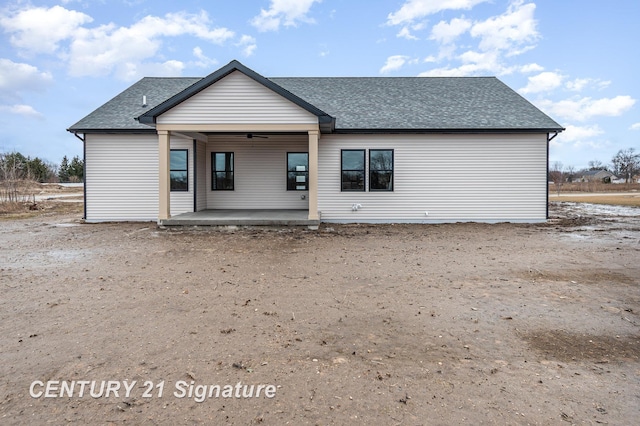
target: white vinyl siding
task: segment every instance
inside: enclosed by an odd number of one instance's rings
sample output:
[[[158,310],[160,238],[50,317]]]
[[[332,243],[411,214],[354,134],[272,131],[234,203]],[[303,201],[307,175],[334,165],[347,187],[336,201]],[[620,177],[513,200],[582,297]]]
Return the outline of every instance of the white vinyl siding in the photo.
[[[90,222],[111,221],[156,221],[158,216],[158,137],[154,135],[107,135],[87,134],[86,139],[85,167],[86,179],[86,220]]]
[[[545,134],[530,135],[323,135],[319,144],[319,182],[318,205],[322,221],[347,222],[444,222],[467,221],[494,222],[506,221],[519,222],[546,221],[547,142]],[[392,192],[341,192],[340,187],[340,153],[342,149],[394,149],[394,183]],[[362,205],[356,212],[352,208],[354,204]]]
[[[268,139],[258,138],[248,139],[241,135],[236,136],[210,136],[207,146],[206,186],[207,190],[207,209],[308,209],[308,191],[287,191],[287,152],[308,152],[308,135],[269,135]],[[234,190],[211,190],[211,152],[234,152]]]
[[[187,212],[193,212],[194,188],[193,146],[193,140],[174,137],[171,137],[171,149],[185,149],[188,153],[188,191],[170,191],[170,212],[172,216]],[[156,146],[158,142],[158,140],[156,136]]]
[[[158,216],[159,176],[158,156],[159,152],[157,135],[107,135],[87,134],[86,139],[86,218],[87,222],[116,221],[156,221]],[[171,138],[171,149],[189,149],[189,192],[171,192],[171,214],[175,215],[180,213],[193,211],[193,145],[192,140]]]
[[[197,180],[196,199],[196,211],[200,211],[206,209],[207,189],[207,162],[206,143],[202,141],[197,141],[196,146],[196,172],[195,170]]]
[[[245,124],[313,124],[318,122],[317,117],[295,104],[238,71],[235,71],[156,118],[158,124],[228,124],[232,123]]]

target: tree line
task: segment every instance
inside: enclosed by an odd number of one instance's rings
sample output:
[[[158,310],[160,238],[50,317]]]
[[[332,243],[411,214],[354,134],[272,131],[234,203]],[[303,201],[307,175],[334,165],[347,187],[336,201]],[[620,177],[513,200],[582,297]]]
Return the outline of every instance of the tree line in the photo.
[[[9,181],[28,180],[42,183],[47,182],[82,182],[84,174],[84,161],[75,155],[69,162],[68,156],[64,156],[60,165],[43,160],[38,157],[25,156],[17,151],[10,153],[0,153],[0,181]]]
[[[565,166],[560,162],[555,162],[551,164],[549,169],[550,179],[554,180],[552,175],[562,174],[565,180],[570,182],[583,173],[589,171],[601,170],[609,172],[621,179],[624,179],[626,183],[632,183],[634,178],[640,173],[640,154],[633,148],[621,149],[612,157],[610,165],[598,160],[593,160],[588,162],[588,167],[579,171],[572,165]]]
[[[588,168],[578,171],[571,165],[565,166],[560,162],[555,162],[551,164],[548,172],[549,176],[549,180],[553,182],[559,194],[562,183],[574,181],[588,171],[608,171],[620,179],[624,179],[626,183],[633,183],[640,173],[640,153],[636,152],[635,148],[631,147],[626,149],[621,149],[613,156],[609,165],[597,160],[589,161]]]

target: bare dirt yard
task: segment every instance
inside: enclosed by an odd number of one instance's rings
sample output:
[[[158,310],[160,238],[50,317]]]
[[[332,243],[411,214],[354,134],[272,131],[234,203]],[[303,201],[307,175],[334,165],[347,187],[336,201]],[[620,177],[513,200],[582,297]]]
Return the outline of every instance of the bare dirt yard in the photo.
[[[640,417],[640,209],[632,207],[603,207],[554,202],[551,222],[539,225],[481,224],[342,226],[323,225],[318,232],[301,229],[223,229],[189,228],[160,229],[150,223],[81,224],[79,211],[56,213],[46,210],[37,216],[0,221],[0,424],[281,424],[400,424],[404,425],[501,424],[638,424]]]

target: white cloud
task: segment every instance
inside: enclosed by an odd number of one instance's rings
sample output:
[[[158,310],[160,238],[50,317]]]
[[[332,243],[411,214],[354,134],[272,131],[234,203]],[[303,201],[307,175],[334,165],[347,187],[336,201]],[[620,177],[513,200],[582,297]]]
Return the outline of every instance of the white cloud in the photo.
[[[566,83],[566,87],[568,90],[575,91],[581,91],[589,84],[590,80],[591,79],[585,78],[581,79],[579,78],[573,80]]]
[[[608,140],[595,141],[589,140],[585,141],[581,140],[582,141],[576,141],[573,145],[574,148],[588,148],[596,150],[600,150],[604,148],[609,147],[611,146],[611,142]]]
[[[569,90],[579,92],[583,90],[588,87],[594,87],[598,89],[603,89],[609,86],[612,83],[609,81],[603,81],[598,79],[586,78],[578,78],[567,82],[565,86]]]
[[[251,21],[252,25],[262,32],[279,30],[281,25],[287,26],[296,26],[300,22],[311,23],[316,22],[307,15],[313,4],[322,0],[272,0],[268,10],[261,9],[260,14],[254,17]]]
[[[489,0],[407,0],[398,11],[388,14],[387,21],[388,25],[403,25],[436,13],[446,10],[468,10],[481,3]]]
[[[388,73],[392,71],[397,71],[405,65],[409,59],[409,56],[399,55],[395,55],[387,58],[384,66],[380,70],[380,74],[384,74]]]
[[[116,76],[122,80],[129,81],[140,78],[141,76],[158,77],[177,77],[181,75],[185,65],[183,62],[174,60],[169,60],[164,62],[144,62],[142,63],[128,62],[119,67],[116,71]]]
[[[0,105],[0,112],[4,112],[12,114],[19,115],[30,118],[43,119],[43,115],[39,112],[35,110],[32,106],[28,105],[20,104],[13,105]]]
[[[536,72],[540,72],[544,70],[544,67],[541,66],[536,63],[531,63],[533,64],[527,64],[523,66],[520,67],[519,71],[524,74],[526,74]]]
[[[0,99],[10,99],[15,100],[20,99],[20,93],[27,91],[39,91],[44,89],[53,83],[53,76],[48,72],[40,71],[37,67],[24,63],[17,63],[8,59],[0,58]]]
[[[168,61],[161,63],[145,64],[145,60],[156,57],[161,47],[163,38],[185,35],[190,35],[217,44],[221,44],[233,37],[235,33],[225,28],[209,29],[209,19],[206,11],[196,15],[179,12],[168,14],[164,17],[148,16],[128,27],[117,27],[113,24],[104,25],[91,29],[80,28],[74,35],[69,52],[69,73],[73,76],[90,76],[110,74],[115,71],[116,75],[127,80],[137,78],[143,74],[136,74],[131,70],[158,69],[165,69],[173,75],[181,67],[177,65],[177,61]]]
[[[543,72],[539,74],[528,78],[528,84],[524,88],[520,89],[520,92],[525,94],[530,93],[535,93],[551,91],[561,86],[565,76],[555,72]]]
[[[411,34],[409,27],[404,27],[397,33],[396,37],[403,38],[405,38],[409,40],[419,40],[419,38]]]
[[[596,125],[587,126],[583,126],[567,125],[565,131],[560,135],[563,142],[584,142],[584,141],[595,137],[604,134],[604,132],[600,126],[596,124]]]
[[[242,48],[242,54],[247,57],[252,56],[257,47],[256,40],[254,37],[247,35],[242,35],[239,42],[235,45]]]
[[[455,68],[443,67],[430,70],[419,74],[419,76],[430,77],[440,76],[443,77],[457,77],[482,74],[496,74],[500,75],[512,72],[512,68],[503,66],[499,61],[499,56],[497,52],[483,52],[467,51],[457,57],[463,64]]]
[[[7,32],[11,34],[10,39],[11,44],[30,53],[44,53],[53,54],[58,50],[60,42],[73,36],[82,25],[94,21],[91,17],[83,13],[75,11],[56,5],[50,8],[40,7],[34,7],[18,11],[0,17],[0,24]]]
[[[440,44],[440,52],[435,62],[440,62],[444,59],[460,62],[458,66],[449,65],[433,69],[419,74],[425,76],[462,76],[486,74],[503,75],[509,74],[519,70],[523,72],[537,72],[544,69],[536,64],[530,64],[523,67],[508,64],[507,58],[520,54],[535,47],[535,43],[539,37],[534,17],[535,7],[533,3],[524,4],[522,0],[517,0],[512,2],[504,13],[489,18],[483,21],[472,22],[463,18],[455,19],[449,23],[441,22],[433,28],[431,38]],[[467,32],[474,39],[478,40],[476,47],[469,49],[461,54],[456,55],[457,48],[453,43],[454,39]]]
[[[472,26],[472,21],[462,18],[455,18],[449,22],[441,21],[437,24],[433,26],[431,34],[429,38],[444,44],[452,43],[455,39],[469,30]]]
[[[148,72],[154,75],[164,70],[169,75],[174,75],[184,69],[185,64],[179,61],[165,58],[160,53],[164,40],[171,37],[190,36],[215,44],[223,44],[235,37],[234,32],[224,27],[216,28],[212,26],[208,15],[205,11],[195,14],[183,12],[169,13],[163,16],[146,16],[127,27],[111,23],[91,28],[85,25],[93,21],[90,16],[58,6],[48,8],[26,6],[22,10],[0,17],[0,23],[11,36],[11,43],[27,53],[43,53],[54,54],[68,63],[68,71],[71,76],[96,76],[114,74],[120,78],[130,80],[140,77],[142,72]],[[251,53],[255,48],[244,39],[240,38],[245,53]]]
[[[536,27],[537,23],[534,17],[536,5],[532,3],[522,5],[522,1],[515,1],[509,5],[508,10],[503,14],[474,24],[470,31],[472,36],[480,38],[479,48],[485,51],[494,50],[505,51],[507,55],[515,55],[532,48],[531,44],[535,42],[539,37]]]
[[[640,122],[636,123],[635,123],[631,125],[629,129],[632,130],[640,130]]]
[[[568,99],[556,102],[548,100],[544,100],[540,102],[541,107],[547,112],[553,115],[567,119],[583,122],[597,116],[619,116],[631,108],[637,102],[631,96],[626,95],[613,98],[592,99],[588,97]]]
[[[198,59],[194,64],[196,66],[200,68],[210,68],[218,63],[217,59],[210,58],[204,54],[203,50],[199,46],[195,46],[192,51],[193,55]]]

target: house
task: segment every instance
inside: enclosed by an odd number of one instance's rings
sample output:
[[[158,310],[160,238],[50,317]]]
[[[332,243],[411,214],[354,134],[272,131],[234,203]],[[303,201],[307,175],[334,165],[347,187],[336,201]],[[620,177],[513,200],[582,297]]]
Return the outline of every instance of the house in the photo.
[[[316,224],[322,222],[415,223],[471,221],[484,222],[541,222],[547,219],[547,173],[549,140],[565,129],[495,77],[466,77],[266,78],[234,60],[205,78],[144,78],[67,129],[83,141],[85,165],[85,220],[89,222],[114,221],[156,221],[161,224],[202,223],[256,223],[281,223]]]
[[[589,170],[582,173],[581,182],[594,182],[605,183],[609,183],[618,178],[614,174],[606,170]]]

